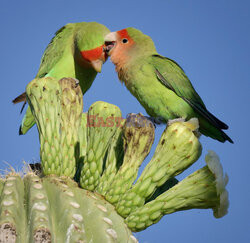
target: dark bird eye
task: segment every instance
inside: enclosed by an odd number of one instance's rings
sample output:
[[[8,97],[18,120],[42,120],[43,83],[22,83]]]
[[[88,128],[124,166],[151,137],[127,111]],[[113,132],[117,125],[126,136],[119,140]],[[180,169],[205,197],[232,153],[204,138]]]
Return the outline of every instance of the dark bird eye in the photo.
[[[128,39],[124,38],[123,40],[122,38],[122,43],[124,43],[124,44],[128,42]]]

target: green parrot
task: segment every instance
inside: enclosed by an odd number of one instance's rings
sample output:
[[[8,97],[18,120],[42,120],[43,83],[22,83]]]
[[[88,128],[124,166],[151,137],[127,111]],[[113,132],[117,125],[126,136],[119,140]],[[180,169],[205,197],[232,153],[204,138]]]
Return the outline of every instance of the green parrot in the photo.
[[[105,51],[111,57],[111,61],[115,64],[119,79],[124,83],[133,96],[135,96],[140,103],[145,109],[148,114],[155,119],[166,123],[173,119],[180,118],[187,120],[193,117],[198,117],[200,128],[200,132],[205,135],[222,142],[228,141],[233,144],[232,139],[221,130],[228,129],[228,126],[213,115],[208,110],[181,67],[174,61],[158,54],[151,38],[135,28],[130,27],[119,31],[109,33],[105,38]]]
[[[103,51],[104,45],[104,37],[111,31],[103,25],[95,22],[82,22],[78,23],[69,23],[58,30],[46,49],[42,57],[40,67],[36,76],[36,78],[51,77],[59,79],[66,77],[74,78],[78,80],[83,93],[84,94],[91,86],[98,72],[101,72],[102,64],[106,61],[107,57],[106,53]],[[31,111],[30,107],[28,107],[19,130],[19,134],[24,134],[36,123]],[[26,94],[24,93],[13,100],[13,103],[24,102],[26,103]]]

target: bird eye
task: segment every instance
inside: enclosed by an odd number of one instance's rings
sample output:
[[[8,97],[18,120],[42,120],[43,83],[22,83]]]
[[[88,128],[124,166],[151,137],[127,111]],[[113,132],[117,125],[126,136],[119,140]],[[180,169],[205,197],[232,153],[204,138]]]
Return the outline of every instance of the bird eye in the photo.
[[[123,40],[122,38],[122,43],[125,43],[123,44],[128,43],[128,39],[124,38]]]

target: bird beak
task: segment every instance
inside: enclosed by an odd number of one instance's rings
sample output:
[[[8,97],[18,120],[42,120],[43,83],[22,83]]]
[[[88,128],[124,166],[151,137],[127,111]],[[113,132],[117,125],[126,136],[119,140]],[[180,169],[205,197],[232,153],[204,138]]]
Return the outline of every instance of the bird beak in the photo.
[[[103,60],[99,59],[95,60],[94,60],[90,62],[92,67],[93,67],[96,72],[100,73],[102,68],[102,66],[104,62]]]
[[[109,34],[105,36],[104,41],[105,41],[105,45],[104,49],[107,54],[110,55],[111,53],[111,52],[115,46],[116,44],[117,38],[117,34],[116,32],[113,32],[109,33]]]

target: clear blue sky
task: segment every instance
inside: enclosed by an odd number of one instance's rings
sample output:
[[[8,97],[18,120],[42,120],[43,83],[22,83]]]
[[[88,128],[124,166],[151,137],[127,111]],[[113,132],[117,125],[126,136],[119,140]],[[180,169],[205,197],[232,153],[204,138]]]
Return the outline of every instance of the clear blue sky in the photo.
[[[250,38],[250,1],[215,0],[207,1],[166,0],[142,1],[138,0],[116,1],[84,1],[80,0],[68,1],[63,0],[49,1],[21,1],[5,0],[0,2],[1,35],[0,40],[1,93],[2,115],[0,121],[1,132],[0,141],[0,168],[9,167],[3,162],[6,161],[15,168],[21,168],[23,160],[30,162],[39,160],[39,146],[36,128],[33,128],[26,136],[18,136],[18,130],[22,117],[19,113],[21,105],[14,106],[11,101],[15,96],[24,91],[26,84],[33,79],[38,69],[41,57],[45,48],[57,29],[69,22],[96,21],[105,25],[113,31],[132,26],[138,28],[152,37],[155,42],[158,52],[177,61],[184,69],[209,110],[228,124],[230,128],[228,133],[235,142],[234,146],[228,143],[223,144],[206,137],[202,137],[203,153],[199,161],[180,177],[180,179],[204,165],[204,157],[208,149],[216,151],[220,156],[224,169],[229,174],[229,182],[228,187],[230,199],[230,206],[228,215],[221,219],[214,219],[211,210],[197,210],[185,211],[165,216],[159,223],[136,235],[141,242],[148,243],[173,242],[177,243],[188,242],[196,243],[227,242],[250,242],[249,230],[250,226],[250,198],[249,181],[250,175],[249,136],[249,126],[250,84],[249,80],[250,60],[250,52],[249,48]],[[145,112],[134,97],[119,82],[112,63],[108,62],[103,66],[103,71],[96,79],[92,87],[84,98],[85,111],[95,100],[101,100],[116,104],[121,108],[124,116],[131,112]],[[157,131],[157,141],[164,127],[159,127]]]

